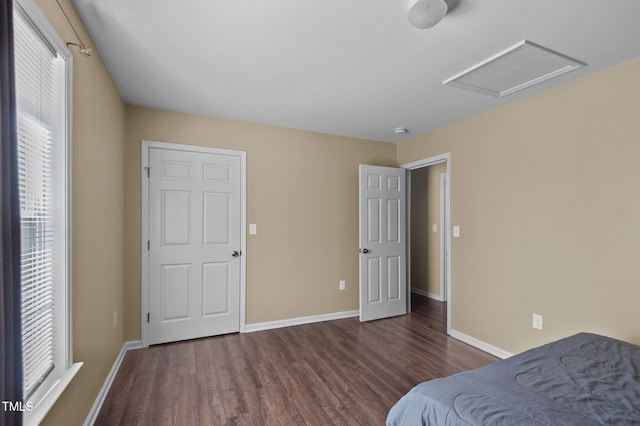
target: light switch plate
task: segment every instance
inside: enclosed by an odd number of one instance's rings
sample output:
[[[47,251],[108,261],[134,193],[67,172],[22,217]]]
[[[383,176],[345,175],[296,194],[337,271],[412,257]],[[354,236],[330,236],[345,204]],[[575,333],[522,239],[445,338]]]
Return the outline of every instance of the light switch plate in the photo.
[[[453,237],[458,238],[460,237],[460,226],[453,226]]]
[[[438,225],[436,224],[432,224],[432,231],[433,233],[437,233],[438,231]]]
[[[250,235],[256,235],[257,233],[257,225],[255,224],[250,224],[249,227],[249,231]]]
[[[542,330],[543,328],[543,316],[538,314],[535,314],[535,312],[532,316],[532,327],[535,329]]]

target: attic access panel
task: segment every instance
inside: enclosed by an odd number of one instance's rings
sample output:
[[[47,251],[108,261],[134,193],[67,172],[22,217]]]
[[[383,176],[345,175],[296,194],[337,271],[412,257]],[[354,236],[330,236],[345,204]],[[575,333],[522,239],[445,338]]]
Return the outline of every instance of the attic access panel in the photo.
[[[500,98],[580,68],[587,64],[526,40],[525,40],[443,82],[443,84],[468,90]]]

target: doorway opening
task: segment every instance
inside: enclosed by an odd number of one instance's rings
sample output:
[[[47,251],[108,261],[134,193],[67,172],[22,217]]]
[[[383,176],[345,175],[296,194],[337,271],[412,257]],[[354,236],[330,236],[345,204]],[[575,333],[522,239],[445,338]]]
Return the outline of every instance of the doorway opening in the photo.
[[[447,153],[400,166],[408,171],[408,207],[407,211],[408,259],[408,290],[437,300],[447,302],[447,334],[451,329],[451,300],[450,201],[450,174],[451,168],[450,153]],[[410,296],[408,301],[410,309]]]

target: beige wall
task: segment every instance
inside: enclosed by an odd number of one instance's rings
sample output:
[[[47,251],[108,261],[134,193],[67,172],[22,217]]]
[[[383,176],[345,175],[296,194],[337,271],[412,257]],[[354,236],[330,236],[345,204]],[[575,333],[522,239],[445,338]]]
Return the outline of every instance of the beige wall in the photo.
[[[430,293],[433,296],[442,297],[440,285],[441,256],[440,249],[441,222],[440,207],[440,173],[446,173],[446,163],[442,163],[418,169],[411,171],[411,263],[411,287]],[[437,232],[433,233],[432,228],[433,224],[437,225]]]
[[[141,185],[141,139],[247,151],[247,223],[257,223],[258,234],[247,236],[247,324],[358,309],[358,164],[395,165],[395,145],[233,121],[127,106],[125,171],[126,177],[126,340],[140,339]],[[338,281],[346,279],[346,291],[338,291]]]
[[[453,328],[513,353],[581,330],[593,331],[640,343],[637,311],[640,298],[640,270],[637,266],[640,255],[640,142],[640,58],[534,96],[417,137],[398,146],[397,157],[400,164],[451,151],[452,225],[461,225],[461,238],[452,239]],[[531,329],[533,312],[544,315],[544,332]]]
[[[47,425],[79,425],[83,423],[124,341],[124,259],[123,255],[124,237],[124,105],[98,53],[89,58],[79,55],[77,47],[70,47],[74,56],[73,115],[73,305],[73,360],[85,363],[43,422]],[[76,42],[75,36],[53,1],[40,0],[39,4],[64,40]],[[60,0],[61,4],[85,40],[91,43],[72,5],[70,0]],[[113,328],[113,311],[119,311],[120,322]]]

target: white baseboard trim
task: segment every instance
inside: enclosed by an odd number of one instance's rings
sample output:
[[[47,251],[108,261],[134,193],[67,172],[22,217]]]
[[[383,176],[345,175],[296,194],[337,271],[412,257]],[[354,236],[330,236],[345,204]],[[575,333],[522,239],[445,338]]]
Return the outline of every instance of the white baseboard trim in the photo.
[[[427,291],[418,288],[414,288],[412,287],[410,292],[427,297],[441,302],[445,301],[443,297],[440,295]]]
[[[245,332],[253,332],[274,329],[292,326],[300,325],[333,320],[349,318],[359,316],[359,310],[354,310],[352,311],[347,311],[301,317],[274,321],[250,324],[247,324],[245,328]]]
[[[130,350],[140,349],[142,345],[141,341],[129,341],[124,343],[123,346],[115,360],[113,365],[88,415],[84,423],[84,426],[92,426],[95,422],[116,375],[118,371],[126,353]]]
[[[475,338],[453,329],[450,329],[448,333],[451,337],[461,341],[479,349],[497,357],[501,359],[505,359],[513,356],[513,354],[496,347],[485,342]]]

